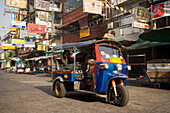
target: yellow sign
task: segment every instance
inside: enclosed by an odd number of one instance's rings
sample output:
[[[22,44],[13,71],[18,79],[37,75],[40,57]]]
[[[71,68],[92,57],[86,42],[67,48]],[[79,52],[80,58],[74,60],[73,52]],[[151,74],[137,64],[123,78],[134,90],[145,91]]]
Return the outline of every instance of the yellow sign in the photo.
[[[65,77],[67,80],[68,76],[69,75],[64,75],[64,79]]]
[[[12,39],[12,44],[25,44],[25,40],[17,39]]]
[[[45,51],[45,49],[46,49],[44,45],[38,45],[37,48],[37,50],[41,51]]]
[[[16,31],[18,29],[13,27],[12,28],[12,24],[10,24],[11,28],[11,31]]]
[[[81,38],[85,37],[90,36],[90,29],[89,28],[87,29],[80,30],[80,38]]]
[[[113,63],[122,63],[120,58],[118,57],[110,57],[110,62]]]
[[[3,46],[3,49],[15,49],[15,46]]]
[[[13,7],[22,8],[26,8],[27,6],[27,0],[6,0],[5,4],[6,2],[6,6]]]

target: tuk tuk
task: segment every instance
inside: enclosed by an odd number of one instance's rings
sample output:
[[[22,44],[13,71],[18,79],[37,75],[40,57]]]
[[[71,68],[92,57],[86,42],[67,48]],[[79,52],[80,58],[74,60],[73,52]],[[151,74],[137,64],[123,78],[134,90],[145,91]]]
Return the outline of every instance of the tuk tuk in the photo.
[[[54,52],[55,51],[60,49],[69,50],[74,50],[73,54],[77,55],[74,55],[73,62],[69,64],[65,64],[61,63],[61,59],[55,58],[54,57],[55,70],[53,70],[52,75],[53,82],[52,87],[52,91],[54,91],[56,97],[57,97],[61,98],[65,96],[66,92],[67,91],[74,90],[74,82],[78,81],[80,82],[79,89],[97,93],[98,94],[106,94],[107,96],[107,102],[116,103],[114,104],[120,106],[124,106],[128,103],[129,99],[129,93],[127,88],[126,87],[126,79],[128,78],[127,74],[128,70],[132,70],[131,69],[130,65],[126,65],[125,59],[124,61],[120,48],[123,46],[121,44],[113,40],[105,39],[101,40],[88,41],[75,43],[73,43],[65,44],[61,46],[57,46],[53,47]],[[86,51],[86,54],[82,55],[84,57],[79,57],[79,54],[83,54],[82,51]],[[76,51],[79,50],[79,52]],[[93,58],[91,57],[94,56]],[[89,65],[94,65],[92,66]]]

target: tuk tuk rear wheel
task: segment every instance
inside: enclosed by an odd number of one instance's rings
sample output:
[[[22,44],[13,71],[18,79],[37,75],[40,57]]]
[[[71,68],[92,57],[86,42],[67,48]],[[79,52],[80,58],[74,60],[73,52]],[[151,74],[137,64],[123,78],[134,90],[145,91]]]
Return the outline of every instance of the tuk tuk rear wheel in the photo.
[[[59,82],[58,80],[55,84],[55,96],[59,98],[63,98],[65,96],[66,92],[66,90],[64,84]]]
[[[129,99],[129,93],[126,87],[123,85],[118,84],[116,88],[117,94],[117,95],[116,97],[114,91],[113,87],[111,91],[110,89],[111,93],[111,98],[112,98],[114,103],[119,106],[124,106],[128,103]]]

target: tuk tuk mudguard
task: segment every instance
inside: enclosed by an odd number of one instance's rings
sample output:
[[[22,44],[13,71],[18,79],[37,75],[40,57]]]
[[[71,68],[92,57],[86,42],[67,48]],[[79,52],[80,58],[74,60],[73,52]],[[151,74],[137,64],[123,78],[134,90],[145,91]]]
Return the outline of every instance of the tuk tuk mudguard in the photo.
[[[98,64],[97,62],[96,75],[96,92],[99,93],[106,93],[108,89],[109,84],[112,79],[123,79],[123,83],[125,87],[126,85],[126,80],[128,77],[127,75],[126,64],[122,64],[122,68],[123,67],[120,74],[118,74],[114,71],[116,71],[116,65],[118,64],[114,63],[116,64],[111,63],[107,63],[109,64],[109,68],[107,70],[99,69],[98,66],[104,62],[99,62]]]
[[[76,73],[70,72],[53,72],[52,80],[53,79],[54,80],[52,86],[52,90],[54,90],[54,86],[56,82],[57,81],[64,82],[65,81],[74,82],[76,80],[75,77]]]

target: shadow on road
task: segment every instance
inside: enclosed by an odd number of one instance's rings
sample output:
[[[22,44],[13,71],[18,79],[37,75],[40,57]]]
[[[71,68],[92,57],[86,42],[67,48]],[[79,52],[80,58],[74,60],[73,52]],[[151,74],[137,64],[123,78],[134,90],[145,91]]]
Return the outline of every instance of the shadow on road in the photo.
[[[73,99],[86,102],[97,102],[106,103],[106,98],[104,97],[98,96],[98,95],[85,92],[77,91],[67,91],[66,94],[65,98]],[[34,88],[36,88],[48,94],[48,95],[55,96],[54,93],[54,91],[51,91],[51,86],[37,86]]]

